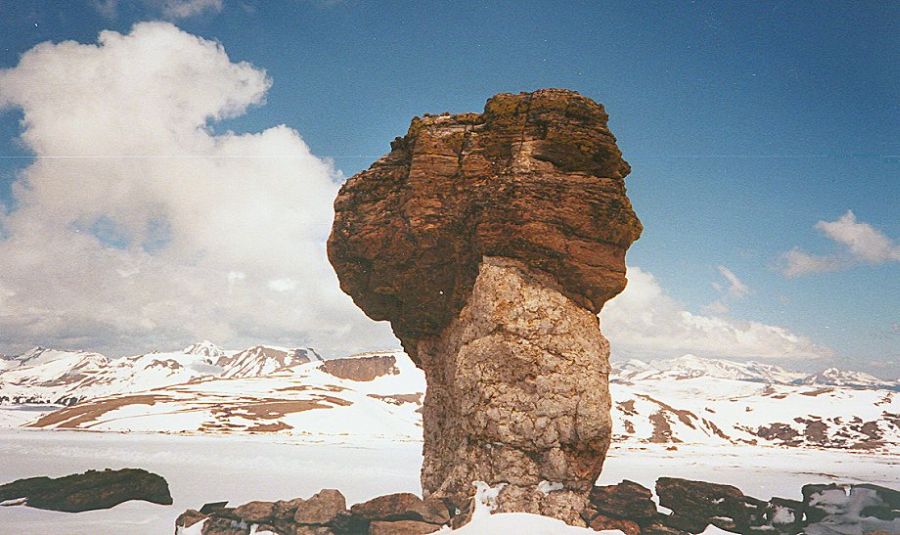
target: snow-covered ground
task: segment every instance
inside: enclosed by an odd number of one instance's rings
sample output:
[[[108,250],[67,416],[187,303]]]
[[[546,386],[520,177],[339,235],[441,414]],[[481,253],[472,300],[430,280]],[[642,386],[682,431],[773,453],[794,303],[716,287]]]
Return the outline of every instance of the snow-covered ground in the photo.
[[[322,488],[338,488],[345,494],[350,505],[388,492],[419,492],[420,444],[383,442],[372,445],[348,439],[345,443],[323,444],[284,443],[272,436],[188,436],[36,430],[7,430],[0,432],[0,480],[7,481],[38,475],[59,476],[91,469],[139,467],[161,474],[168,480],[175,504],[169,507],[131,501],[109,510],[72,514],[43,511],[21,507],[0,508],[0,535],[19,535],[23,533],[81,535],[107,534],[152,535],[172,533],[177,514],[211,501],[230,500],[234,505],[253,500],[271,500],[310,496]],[[894,456],[836,451],[752,446],[684,446],[669,452],[663,446],[649,445],[636,448],[613,448],[600,479],[601,484],[615,483],[627,478],[652,488],[656,478],[665,475],[733,484],[761,500],[776,496],[799,499],[802,484],[814,482],[871,482],[896,488],[900,482],[900,460]],[[540,530],[545,521],[532,519],[535,531],[517,529],[517,533],[575,533]],[[501,518],[488,521],[519,526],[522,516],[511,519]]]
[[[313,350],[258,346],[241,351],[224,351],[207,342],[174,352],[149,354],[113,360],[96,354],[36,349],[16,358],[0,360],[0,483],[38,475],[57,477],[90,469],[134,467],[152,470],[168,479],[175,503],[170,507],[130,501],[111,510],[70,514],[0,506],[0,534],[169,534],[179,513],[212,501],[229,500],[234,506],[249,501],[308,497],[323,488],[340,488],[350,504],[388,493],[419,490],[423,375],[401,351],[379,352],[323,362]],[[894,487],[900,486],[900,393],[896,384],[852,372],[830,370],[811,377],[774,366],[685,356],[667,361],[630,361],[616,365],[612,378],[614,445],[598,483],[611,484],[626,478],[650,487],[663,475],[733,484],[756,498],[800,498],[801,485],[814,482],[869,482]],[[479,533],[564,534],[595,533],[563,526],[552,520],[517,514],[491,516],[475,520],[461,535]],[[40,404],[54,401],[77,404],[67,407]]]
[[[339,442],[351,434],[358,439],[397,441],[421,441],[421,408],[426,386],[424,376],[404,353],[396,351],[359,355],[322,362],[309,350],[289,350],[259,346],[231,354],[208,345],[199,350],[193,345],[180,355],[160,353],[136,358],[128,367],[113,363],[89,376],[83,368],[69,369],[59,364],[83,357],[66,353],[48,360],[49,351],[31,351],[39,365],[30,368],[26,362],[0,375],[0,399],[88,399],[39,419],[34,408],[0,403],[0,427],[31,426],[98,431],[203,434],[271,433],[285,440]],[[686,357],[648,364],[632,360],[617,367],[611,385],[615,441],[631,444],[777,445],[900,452],[900,394],[890,385],[853,387],[798,382],[801,375],[768,365]],[[204,367],[219,370],[211,375],[196,371]]]

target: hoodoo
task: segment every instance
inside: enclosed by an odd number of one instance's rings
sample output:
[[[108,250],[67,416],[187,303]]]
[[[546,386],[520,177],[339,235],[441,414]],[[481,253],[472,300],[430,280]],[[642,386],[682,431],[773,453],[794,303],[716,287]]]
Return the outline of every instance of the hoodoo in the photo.
[[[601,470],[610,441],[609,346],[599,330],[598,314],[605,302],[625,289],[625,252],[643,230],[626,195],[624,180],[630,171],[608,127],[604,107],[571,90],[547,89],[530,93],[497,95],[487,101],[484,112],[414,118],[406,135],[391,142],[391,152],[345,183],[335,202],[335,219],[327,250],[343,289],[372,319],[389,321],[408,354],[425,373],[428,383],[424,409],[423,493],[464,509],[475,492],[475,481],[502,486],[497,502],[499,510],[541,513],[579,525],[589,492]]]

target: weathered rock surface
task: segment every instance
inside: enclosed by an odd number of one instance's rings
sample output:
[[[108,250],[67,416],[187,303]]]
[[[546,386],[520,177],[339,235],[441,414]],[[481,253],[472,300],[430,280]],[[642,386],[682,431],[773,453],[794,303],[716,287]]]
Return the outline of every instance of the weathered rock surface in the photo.
[[[439,530],[440,526],[423,522],[411,520],[401,520],[392,522],[376,521],[371,523],[369,528],[368,535],[422,535],[432,533]]]
[[[482,265],[468,304],[440,338],[420,342],[419,349],[429,383],[422,418],[425,436],[422,481],[426,495],[449,499],[457,507],[473,494],[472,482],[507,483],[499,495],[499,510],[531,512],[557,516],[574,523],[601,468],[610,440],[607,343],[600,333],[596,314],[578,306],[554,287],[548,276],[530,270],[518,261],[487,256]],[[542,480],[559,484],[562,488],[546,493],[537,490]]]
[[[22,479],[0,486],[0,502],[15,502],[35,508],[67,512],[77,512],[110,508],[129,500],[140,500],[163,505],[169,505],[173,503],[166,480],[160,476],[141,469],[123,469],[98,471],[90,470],[81,474],[75,474],[58,478],[40,477]]]
[[[371,381],[381,376],[399,374],[394,356],[371,356],[365,357],[335,359],[325,360],[320,369],[325,372],[340,378],[355,381]]]
[[[499,94],[487,101],[484,113],[415,117],[406,135],[391,142],[391,152],[345,183],[335,203],[335,221],[328,245],[329,256],[344,289],[371,318],[389,321],[409,354],[416,359],[416,339],[439,335],[465,305],[483,256],[501,256],[525,261],[530,267],[552,274],[568,297],[595,312],[625,287],[625,252],[642,230],[625,193],[624,178],[630,172],[608,127],[604,107],[570,90],[546,89],[527,94]]]
[[[745,495],[736,487],[700,481],[661,477],[657,484],[660,501],[672,508],[674,515],[658,512],[649,489],[627,480],[619,484],[595,487],[590,494],[590,503],[579,513],[586,525],[595,530],[619,530],[628,535],[682,535],[702,533],[710,523],[722,530],[743,535],[833,535],[838,534],[879,535],[900,533],[900,491],[876,485],[860,484],[847,487],[835,484],[807,485],[802,488],[803,501],[775,497],[766,502]],[[403,493],[381,496],[345,509],[343,497],[338,491],[325,490],[311,498],[272,502],[251,502],[235,508],[224,507],[217,503],[209,514],[188,509],[176,520],[176,535],[201,521],[202,535],[243,535],[266,531],[282,535],[417,535],[436,532],[446,525],[455,529],[471,520],[474,499],[470,499],[462,509],[451,511],[440,501]],[[482,496],[482,506],[497,511],[499,500]],[[548,506],[535,497],[525,497],[522,503],[533,504],[537,509]],[[318,521],[298,524],[296,518]],[[810,517],[809,511],[818,511],[822,515]],[[517,493],[525,492],[523,488],[517,487]]]
[[[203,535],[247,535],[254,532],[267,531],[281,535],[362,535],[373,534],[418,535],[437,531],[451,520],[450,512],[444,503],[436,500],[424,500],[410,493],[401,493],[381,496],[354,506],[348,511],[343,494],[333,489],[324,489],[308,499],[300,498],[273,502],[254,501],[232,508],[219,505],[205,513],[188,509],[176,519],[176,535],[193,525],[202,522],[201,531]]]
[[[744,531],[750,526],[761,525],[767,503],[744,495],[742,491],[734,486],[677,478],[662,477],[656,481],[656,491],[661,505],[672,510],[672,514],[662,518],[665,525],[693,533],[700,533],[715,520],[720,529]]]
[[[658,516],[657,508],[652,499],[652,490],[632,481],[624,480],[616,485],[594,486],[589,495],[591,509],[599,513],[617,518],[629,519],[646,523],[654,521]]]
[[[564,90],[542,90],[527,94],[499,94],[488,101],[483,114],[429,116],[414,119],[406,136],[392,142],[392,152],[346,182],[335,203],[335,221],[328,245],[329,256],[343,288],[372,319],[389,320],[407,352],[425,372],[428,385],[423,411],[425,441],[422,480],[424,495],[443,499],[461,510],[474,493],[473,481],[505,485],[498,499],[498,510],[536,512],[584,526],[580,514],[599,473],[610,441],[608,344],[600,333],[596,313],[625,286],[625,252],[642,230],[625,193],[624,179],[630,170],[614,142],[603,107],[576,93]],[[543,493],[537,487],[547,481],[555,490]]]
[[[346,511],[346,501],[342,493],[334,489],[326,489],[321,491],[309,499],[299,502],[293,517],[295,522],[299,524],[321,524],[325,525],[332,524],[342,513]]]
[[[421,521],[439,525],[448,522],[450,518],[448,509],[441,501],[433,499],[423,500],[412,493],[398,493],[374,498],[366,502],[354,505],[351,509],[352,514],[372,521],[395,520],[410,520]]]

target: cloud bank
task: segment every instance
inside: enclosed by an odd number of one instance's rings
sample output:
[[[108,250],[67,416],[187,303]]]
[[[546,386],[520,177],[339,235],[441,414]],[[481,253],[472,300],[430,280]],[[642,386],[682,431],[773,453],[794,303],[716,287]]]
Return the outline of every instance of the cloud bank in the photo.
[[[0,107],[24,110],[22,141],[37,157],[13,185],[16,209],[0,216],[0,259],[0,351],[12,352],[39,343],[67,347],[88,347],[113,353],[183,344],[204,337],[235,346],[265,340],[289,344],[312,343],[338,352],[396,344],[387,325],[369,321],[341,291],[325,255],[324,243],[332,220],[332,204],[340,177],[329,162],[313,155],[297,131],[282,125],[252,134],[213,134],[208,124],[244,114],[250,106],[262,104],[271,81],[264,71],[244,62],[232,62],[219,44],[185,33],[169,23],[138,23],[128,35],[105,30],[96,45],[71,42],[39,44],[22,56],[19,66],[0,72]]]
[[[724,317],[700,315],[688,311],[667,294],[653,275],[635,266],[628,266],[629,283],[624,292],[606,304],[601,315],[601,327],[611,343],[613,355],[642,358],[672,356],[684,353],[692,353],[704,356],[753,358],[816,358],[832,355],[829,349],[818,345],[808,338],[793,333],[786,328],[753,321],[741,321]],[[731,283],[730,291],[744,296],[750,290],[736,278],[724,274],[731,271],[719,269]]]
[[[855,214],[849,210],[836,221],[819,221],[814,227],[827,237],[842,247],[842,251],[831,255],[823,256],[812,254],[796,247],[782,255],[780,270],[787,277],[796,277],[808,274],[843,270],[862,264],[876,265],[900,261],[900,245],[867,223],[857,221]]]

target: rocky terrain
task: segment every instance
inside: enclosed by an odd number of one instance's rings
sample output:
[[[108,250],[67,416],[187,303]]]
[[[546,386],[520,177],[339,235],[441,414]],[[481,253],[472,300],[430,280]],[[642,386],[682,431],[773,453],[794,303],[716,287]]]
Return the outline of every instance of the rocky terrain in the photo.
[[[423,490],[426,496],[444,499],[458,508],[472,496],[471,482],[506,483],[498,498],[499,510],[537,512],[577,524],[589,489],[599,474],[611,439],[608,344],[601,334],[597,316],[606,301],[625,289],[625,252],[643,230],[626,195],[624,179],[630,171],[608,126],[604,107],[570,90],[548,89],[528,93],[496,95],[487,101],[484,112],[414,118],[406,135],[392,142],[390,153],[344,183],[335,202],[335,219],[328,245],[329,258],[344,289],[372,319],[389,321],[407,353],[425,373]],[[551,495],[538,490],[545,480],[562,489]]]
[[[684,535],[705,533],[711,525],[722,532],[746,535],[826,535],[841,534],[882,535],[900,533],[900,491],[872,484],[841,485],[833,484],[807,484],[801,488],[802,500],[774,497],[766,501],[746,495],[736,486],[661,476],[655,483],[655,492],[627,479],[616,485],[593,486],[580,516],[591,530],[628,535]],[[493,488],[481,483],[478,490],[462,510],[447,507],[446,502],[433,498],[423,500],[410,492],[380,496],[348,508],[344,497],[337,489],[325,489],[311,497],[271,502],[255,501],[231,508],[224,502],[206,504],[198,510],[186,510],[175,522],[175,535],[245,535],[265,533],[281,535],[421,535],[440,531],[443,527],[457,527],[469,524],[481,509],[490,514],[497,509],[497,497],[503,486]],[[543,491],[549,495],[561,490],[549,488]]]

